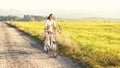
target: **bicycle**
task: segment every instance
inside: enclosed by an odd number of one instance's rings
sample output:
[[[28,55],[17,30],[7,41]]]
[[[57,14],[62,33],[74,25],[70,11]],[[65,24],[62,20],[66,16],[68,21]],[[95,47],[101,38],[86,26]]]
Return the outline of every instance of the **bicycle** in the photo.
[[[51,52],[55,58],[56,56],[57,58],[58,52],[58,46],[57,42],[55,38],[55,35],[56,31],[55,33],[51,32],[48,32],[49,37],[48,35],[49,41],[49,43],[50,45],[47,44],[46,46],[44,41],[44,50],[46,47],[46,51],[44,52],[49,53],[51,50]],[[60,32],[59,30],[58,32]]]

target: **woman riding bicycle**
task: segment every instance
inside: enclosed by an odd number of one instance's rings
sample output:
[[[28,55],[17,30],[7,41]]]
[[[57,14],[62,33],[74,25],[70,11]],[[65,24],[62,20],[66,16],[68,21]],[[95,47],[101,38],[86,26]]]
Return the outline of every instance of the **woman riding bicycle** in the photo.
[[[45,46],[48,46],[46,45],[50,46],[49,37],[50,35],[50,37],[54,37],[53,34],[53,26],[56,30],[56,22],[55,22],[53,14],[50,14],[47,18],[45,25],[44,31],[45,35],[44,41],[45,39],[44,44],[44,49],[46,53],[47,50]]]

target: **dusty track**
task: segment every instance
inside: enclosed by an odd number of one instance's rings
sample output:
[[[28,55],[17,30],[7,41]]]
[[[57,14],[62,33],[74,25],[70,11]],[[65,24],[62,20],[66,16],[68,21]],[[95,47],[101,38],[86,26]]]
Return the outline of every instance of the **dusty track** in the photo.
[[[66,57],[60,56],[59,56],[56,58],[52,58],[48,55],[45,52],[44,54],[43,48],[40,43],[40,42],[29,36],[24,33],[21,32],[12,27],[11,27],[4,23],[0,22],[0,68],[81,68],[80,65],[74,62],[70,59]]]

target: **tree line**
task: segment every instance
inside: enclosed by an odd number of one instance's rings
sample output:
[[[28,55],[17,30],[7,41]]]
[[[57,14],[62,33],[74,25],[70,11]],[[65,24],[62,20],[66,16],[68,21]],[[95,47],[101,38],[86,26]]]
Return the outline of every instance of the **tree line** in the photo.
[[[9,15],[7,16],[2,16],[1,14],[0,19],[0,21],[41,21],[46,19],[46,17],[33,15],[25,15],[22,17]]]

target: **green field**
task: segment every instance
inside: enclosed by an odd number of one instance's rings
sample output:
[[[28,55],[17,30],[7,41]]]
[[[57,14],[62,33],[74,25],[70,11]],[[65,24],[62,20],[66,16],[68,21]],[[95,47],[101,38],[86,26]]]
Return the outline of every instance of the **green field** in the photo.
[[[84,23],[82,22],[57,22],[58,25],[61,30],[61,37],[56,38],[60,40],[58,40],[59,46],[59,50],[60,54],[66,55],[69,56],[74,59],[88,68],[120,68],[120,34],[120,23],[116,23],[112,22],[111,23],[95,22],[97,23],[89,22]],[[9,24],[15,25],[18,29],[20,29],[24,31],[24,32],[29,33],[29,34],[38,38],[41,40],[43,40],[43,36],[44,22],[13,22]]]

